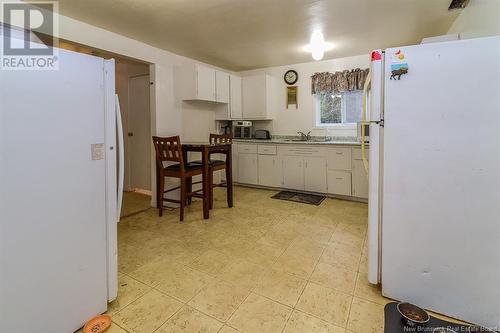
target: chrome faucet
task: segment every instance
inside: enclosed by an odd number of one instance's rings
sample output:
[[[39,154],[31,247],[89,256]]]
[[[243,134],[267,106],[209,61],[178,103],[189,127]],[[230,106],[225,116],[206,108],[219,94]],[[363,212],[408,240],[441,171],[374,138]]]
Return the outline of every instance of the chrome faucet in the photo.
[[[311,138],[310,133],[312,132],[310,131],[306,134],[300,131],[298,131],[297,134],[299,134],[301,136],[301,140],[305,141],[309,141]]]

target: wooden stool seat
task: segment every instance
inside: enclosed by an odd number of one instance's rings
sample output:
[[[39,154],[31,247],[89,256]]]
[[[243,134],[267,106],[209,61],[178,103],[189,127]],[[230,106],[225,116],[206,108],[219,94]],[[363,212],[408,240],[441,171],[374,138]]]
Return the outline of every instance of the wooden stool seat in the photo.
[[[191,202],[191,198],[200,196],[199,191],[192,192],[192,176],[203,175],[203,166],[198,164],[188,163],[184,160],[184,155],[182,151],[182,147],[179,136],[167,137],[163,138],[154,136],[152,137],[156,153],[157,199],[157,207],[159,210],[159,215],[162,216],[163,210],[163,203],[166,202],[178,203],[180,206],[180,221],[184,220],[184,208],[186,204]],[[165,191],[165,177],[179,178],[180,182],[180,186]],[[180,189],[180,200],[164,198],[164,194],[178,189]],[[163,162],[174,162],[174,164],[165,166]],[[209,195],[207,192],[202,195]]]
[[[225,165],[226,162],[223,160],[212,160],[214,159],[208,161],[209,165]],[[199,165],[202,165],[202,161],[201,160],[198,160],[190,162],[191,163]]]
[[[201,164],[191,163],[187,163],[184,165],[184,169],[186,172],[193,171],[198,171],[198,169],[202,168],[202,165]],[[164,168],[165,171],[180,171],[181,164],[174,164],[172,165],[170,165]]]
[[[209,181],[210,187],[209,199],[210,197],[209,206],[211,210],[213,207],[213,189],[216,187],[226,187],[225,183],[218,184],[214,184],[213,179],[213,172],[222,170],[226,169],[226,163],[227,162],[223,160],[213,159],[209,159],[210,175]],[[232,135],[218,134],[212,134],[212,132],[209,136],[209,140],[210,144],[231,143],[232,145]],[[226,170],[226,174],[227,176],[228,170]]]

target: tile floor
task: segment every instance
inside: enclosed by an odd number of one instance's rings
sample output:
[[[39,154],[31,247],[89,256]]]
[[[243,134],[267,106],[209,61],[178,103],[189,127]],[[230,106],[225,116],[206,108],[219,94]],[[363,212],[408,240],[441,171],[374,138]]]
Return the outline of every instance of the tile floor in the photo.
[[[367,282],[366,265],[367,204],[330,199],[317,206],[270,199],[277,192],[235,187],[235,207],[228,209],[225,204],[225,189],[216,189],[214,209],[209,220],[202,220],[201,202],[195,202],[187,210],[185,221],[179,224],[177,210],[167,211],[161,219],[154,208],[123,219],[119,225],[119,298],[111,303],[108,311],[114,322],[111,333],[133,332],[137,333],[196,332],[268,332],[303,333],[326,332],[340,333],[353,332],[358,333],[383,332],[383,307],[389,300],[382,297],[379,290]]]
[[[146,210],[150,207],[151,197],[137,192],[125,191],[123,194],[123,203],[121,213],[121,217],[126,217],[139,212]]]

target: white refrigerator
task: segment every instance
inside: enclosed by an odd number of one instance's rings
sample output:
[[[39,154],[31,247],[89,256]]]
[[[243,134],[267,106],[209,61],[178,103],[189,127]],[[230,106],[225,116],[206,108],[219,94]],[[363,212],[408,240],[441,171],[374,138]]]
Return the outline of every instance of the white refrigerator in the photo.
[[[411,302],[439,313],[491,327],[500,327],[500,47],[500,36],[376,50],[372,52],[371,77],[365,87],[368,109],[367,120],[370,124],[369,167],[369,223],[368,247],[369,281],[374,284],[381,283],[383,295],[398,300]]]
[[[107,310],[107,302],[117,296],[117,240],[118,194],[117,163],[117,112],[115,106],[115,61],[63,50],[58,50],[59,70],[40,71],[0,71],[0,332],[30,333],[35,332],[68,333],[79,329],[88,319]]]

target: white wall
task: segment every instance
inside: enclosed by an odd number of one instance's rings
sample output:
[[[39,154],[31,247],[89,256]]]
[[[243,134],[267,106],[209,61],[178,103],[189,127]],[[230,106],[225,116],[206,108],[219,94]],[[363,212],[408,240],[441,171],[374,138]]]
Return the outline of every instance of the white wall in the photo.
[[[146,44],[138,41],[85,23],[62,15],[59,18],[59,38],[117,54],[151,63],[150,78],[155,84],[151,97],[151,113],[152,123],[151,134],[160,136],[179,135],[185,141],[207,140],[209,133],[215,130],[215,113],[210,111],[212,106],[205,104],[191,104],[181,101],[176,91],[176,85],[174,79],[176,68],[186,62],[198,62]],[[155,165],[154,156],[152,156],[152,188],[154,193],[155,185]],[[153,193],[153,205],[155,205],[155,194]],[[175,182],[167,186],[172,186]]]
[[[500,35],[500,0],[472,0],[466,8],[465,8],[452,25],[448,32],[450,34],[454,34],[461,33],[462,38],[479,37],[495,35]]]
[[[312,130],[312,135],[356,136],[356,130],[346,130],[336,129],[325,133],[325,130],[315,128],[314,119],[314,107],[313,96],[311,93],[311,76],[316,72],[334,72],[348,69],[363,68],[368,68],[370,64],[370,59],[369,55],[361,55],[351,57],[341,58],[316,62],[311,62],[277,67],[273,67],[241,72],[237,74],[244,76],[260,73],[265,73],[273,77],[273,85],[272,89],[273,99],[273,122],[260,122],[255,124],[255,128],[264,128],[270,130],[272,135],[297,135],[297,131],[307,132]],[[300,78],[296,84],[298,87],[298,108],[296,109],[294,105],[286,108],[286,85],[283,79],[284,73],[290,69],[296,70]]]

